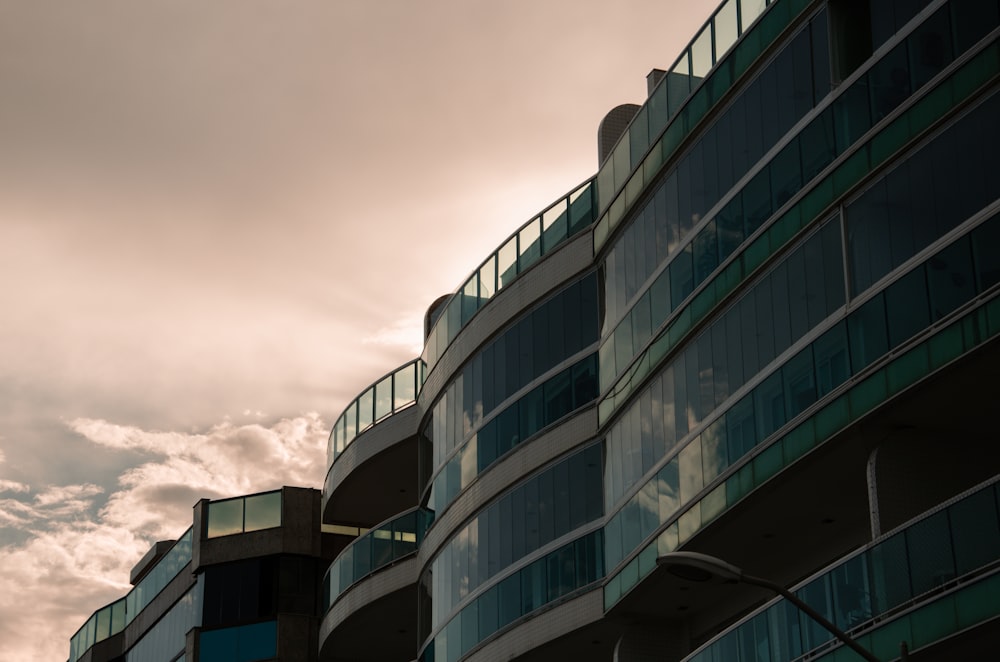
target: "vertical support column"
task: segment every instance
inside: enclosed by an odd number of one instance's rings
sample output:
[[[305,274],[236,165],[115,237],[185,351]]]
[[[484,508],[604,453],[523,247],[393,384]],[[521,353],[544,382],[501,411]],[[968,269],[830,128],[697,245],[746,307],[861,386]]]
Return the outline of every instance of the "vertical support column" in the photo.
[[[690,652],[690,640],[686,625],[680,622],[662,623],[636,624],[627,627],[615,646],[613,657],[614,662],[671,662],[680,660]]]
[[[873,540],[881,535],[881,525],[879,511],[877,474],[876,470],[878,454],[880,449],[876,447],[871,452],[867,461],[866,470],[869,506],[871,537]]]

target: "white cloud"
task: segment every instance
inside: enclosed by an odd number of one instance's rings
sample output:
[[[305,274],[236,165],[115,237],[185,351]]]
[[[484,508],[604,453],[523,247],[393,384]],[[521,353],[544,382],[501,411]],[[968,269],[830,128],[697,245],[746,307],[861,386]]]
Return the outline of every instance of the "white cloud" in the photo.
[[[363,338],[363,344],[377,345],[404,348],[411,352],[414,357],[419,355],[422,349],[423,341],[423,316],[407,316]]]
[[[13,492],[22,493],[30,491],[30,486],[26,484],[15,481],[3,479],[0,479],[0,493],[7,492]]]
[[[201,498],[220,498],[292,485],[319,487],[324,474],[327,426],[315,412],[265,425],[259,424],[237,425],[227,421],[204,431],[188,433],[145,430],[98,419],[75,419],[67,425],[89,442],[106,448],[136,450],[149,454],[151,459],[122,473],[113,492],[92,484],[46,486],[31,497],[29,486],[11,481],[0,482],[0,490],[23,497],[0,499],[0,525],[29,533],[24,542],[0,548],[0,660],[66,660],[69,638],[94,610],[127,593],[129,570],[155,540],[176,538],[191,525],[193,505]]]

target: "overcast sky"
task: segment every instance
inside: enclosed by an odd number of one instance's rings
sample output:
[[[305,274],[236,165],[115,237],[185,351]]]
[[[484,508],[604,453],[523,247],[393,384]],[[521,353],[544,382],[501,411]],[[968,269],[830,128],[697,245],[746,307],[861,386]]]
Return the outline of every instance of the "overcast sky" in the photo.
[[[189,526],[194,502],[288,485],[321,486],[328,428],[349,401],[378,377],[420,353],[422,314],[435,297],[450,291],[518,226],[596,171],[596,129],[604,113],[620,103],[643,101],[647,71],[669,66],[717,3],[691,0],[451,0],[0,0],[0,580],[0,660],[65,661],[69,638],[95,609],[125,594],[129,569],[156,539],[176,537]]]

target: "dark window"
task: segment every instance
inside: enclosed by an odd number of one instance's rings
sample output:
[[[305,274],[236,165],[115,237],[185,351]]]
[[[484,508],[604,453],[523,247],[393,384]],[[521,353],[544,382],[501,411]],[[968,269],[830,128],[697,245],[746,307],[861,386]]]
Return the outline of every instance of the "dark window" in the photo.
[[[911,94],[910,74],[906,46],[904,42],[898,46],[872,66],[867,75],[870,88],[871,118],[873,123],[877,122],[901,104]]]
[[[930,321],[929,316],[925,276],[923,268],[917,268],[902,277],[886,289],[886,308],[889,330],[889,342],[891,349],[896,347],[928,326]]]
[[[881,44],[886,37],[883,16],[877,12],[877,7],[888,3],[874,2],[870,14],[867,0],[832,0],[829,4],[829,19],[834,82],[839,83],[848,77],[871,55],[873,48],[871,33],[877,31],[875,44]]]
[[[888,339],[883,292],[878,295],[853,312],[848,318],[848,325],[852,370],[855,375],[888,351]]]
[[[968,236],[961,238],[929,259],[926,265],[932,320],[938,320],[973,298],[976,292],[972,263],[971,249]]]
[[[972,232],[972,244],[975,255],[976,272],[979,290],[984,290],[1000,282],[1000,253],[997,249],[1000,244],[1000,214],[993,217]]]
[[[275,613],[276,566],[277,560],[273,558],[261,558],[213,566],[206,568],[202,623],[205,627],[226,626],[273,617]]]
[[[693,290],[692,246],[690,242],[672,261],[669,268],[669,277],[671,288],[671,300],[675,307],[681,303]]]

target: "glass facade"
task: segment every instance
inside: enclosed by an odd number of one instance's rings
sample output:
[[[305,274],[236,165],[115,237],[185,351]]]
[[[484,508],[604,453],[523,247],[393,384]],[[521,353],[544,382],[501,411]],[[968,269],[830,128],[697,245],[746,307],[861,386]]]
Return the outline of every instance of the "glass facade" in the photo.
[[[605,505],[610,511],[625,492],[665,456],[675,450],[713,411],[775,359],[843,305],[845,300],[840,224],[834,219],[802,242],[747,289],[743,297],[720,315],[670,361],[607,432],[608,459],[605,481]],[[817,387],[809,370],[798,366],[804,361],[812,363],[812,356],[797,359],[787,379],[790,394],[780,402],[763,396],[757,410],[761,431],[774,430],[816,398]],[[847,375],[844,360],[846,348],[832,343],[816,360],[827,377],[817,391],[824,394]]]
[[[669,284],[665,289],[678,304],[690,293],[695,281],[700,282],[719,264],[720,248],[724,259],[752,233],[801,186],[802,173],[798,142],[782,150],[773,169],[777,175],[772,183],[769,170],[754,177],[728,206],[722,218],[702,229],[696,242],[689,234],[758,162],[788,130],[828,94],[829,78],[816,79],[810,65],[814,53],[828,50],[826,11],[822,11],[799,29],[789,42],[738,95],[653,189],[651,197],[638,211],[605,257],[607,324],[617,324],[647,280],[663,264],[671,262]]]
[[[934,334],[919,342],[905,344],[905,351],[893,352],[891,360],[881,360],[876,369],[866,371],[848,382],[850,388],[838,391],[832,398],[769,438],[755,441],[756,452],[747,452],[740,458],[728,457],[730,467],[719,481],[697,501],[680,504],[668,526],[661,526],[658,535],[633,555],[626,564],[612,574],[604,588],[605,608],[611,608],[634,586],[654,569],[657,556],[675,550],[703,527],[756,489],[793,464],[800,458],[879,406],[946,365],[1000,335],[1000,300],[993,291],[991,298],[947,325],[937,327]],[[988,233],[998,231],[987,226],[981,230]],[[613,533],[609,525],[606,535]]]
[[[135,643],[125,656],[125,662],[172,662],[184,657],[185,635],[192,627],[200,626],[203,584],[199,577],[198,583],[170,608],[166,614]]]
[[[597,396],[597,355],[591,354],[537,386],[525,395],[503,409],[487,422],[448,460],[446,465],[433,479],[431,493],[428,501],[432,510],[439,516],[461,491],[498,459],[514,448],[569,414],[593,402]]]
[[[431,590],[434,597],[430,625],[432,629],[440,625],[458,604],[507,568],[573,531],[600,518],[604,512],[601,503],[601,445],[597,443],[573,454],[520,483],[501,497],[481,510],[462,528],[455,533],[430,564]]]
[[[479,429],[494,410],[533,381],[595,343],[598,337],[598,279],[594,272],[565,288],[510,325],[467,362],[431,408],[429,421],[423,433],[433,444],[432,466],[439,470],[447,456]],[[513,446],[517,439],[503,441]]]
[[[762,12],[765,6],[774,3],[755,0],[728,0],[722,3],[703,28],[670,68],[668,73],[650,96],[645,108],[640,111],[601,168],[597,176],[599,209],[605,210],[646,155],[654,138],[658,137],[671,121],[676,121],[678,112],[683,108],[680,123],[698,121],[690,106],[699,105],[691,102],[684,108],[692,90],[696,90],[716,63],[726,60],[728,67],[718,77],[725,78],[741,73],[746,67],[747,61],[756,57],[746,39],[739,54],[741,71],[732,71],[732,61],[725,58],[740,36],[750,28]],[[771,12],[767,19],[775,24],[788,17],[788,3],[781,3],[785,12]],[[772,32],[778,25],[767,25]],[[718,87],[729,87],[718,82],[714,81]]]
[[[581,589],[593,585],[603,577],[604,567],[601,550],[602,531],[598,529],[552,552],[503,578],[473,599],[449,620],[446,626],[428,642],[420,656],[421,662],[447,661],[455,662],[482,641],[535,611]]]
[[[897,77],[907,76],[899,94],[889,95],[869,93],[881,85],[876,81],[883,59],[856,80],[836,99],[827,101],[823,110],[740,188],[726,194],[728,186],[720,187],[723,205],[692,236],[682,220],[691,204],[700,209],[714,205],[719,195],[709,197],[690,187],[677,187],[677,173],[700,158],[699,146],[728,131],[727,117],[746,118],[745,105],[762,96],[753,91],[766,80],[764,74],[746,88],[658,188],[652,198],[639,210],[605,260],[608,325],[602,336],[601,359],[602,392],[632,365],[632,360],[675,310],[682,309],[699,286],[714,275],[725,276],[740,269],[734,262],[718,270],[734,253],[738,257],[745,241],[790,199],[818,176],[880,118],[903,103],[935,74],[954,60],[950,25],[954,16],[961,13],[957,6],[945,5],[887,55]],[[820,11],[768,65],[764,73],[788,69],[783,57],[796,61],[810,60],[804,45],[796,48],[796,42],[809,43],[808,34],[827,32],[826,14]],[[717,143],[726,148],[725,171],[735,163],[753,165],[758,157],[748,158],[748,147],[729,139]],[[919,53],[927,40],[942,44],[932,72]],[[776,226],[780,232],[793,233],[792,221],[805,210],[801,202],[783,215],[789,223]],[[733,176],[713,170],[703,175],[706,180],[725,180]],[[758,111],[756,123],[763,117],[778,116],[772,111]],[[880,236],[864,236],[857,241],[880,240]],[[812,41],[826,48],[825,40],[813,36]],[[909,218],[904,209],[895,219]],[[841,184],[850,169],[842,168]],[[758,156],[782,134],[782,129]],[[743,127],[738,133],[754,133]],[[857,168],[861,163],[844,163]],[[803,103],[804,112],[812,107]]]
[[[874,135],[868,133],[865,140],[846,151],[832,170],[828,169],[808,187],[798,194],[792,205],[770,219],[763,230],[701,285],[695,285],[694,294],[671,312],[661,313],[667,320],[652,342],[638,352],[629,369],[602,398],[599,411],[603,424],[665,355],[683,341],[693,327],[740,286],[742,281],[773,254],[781,250],[800,229],[809,225],[842,194],[863,180],[915,137],[919,136],[966,99],[973,96],[997,72],[998,48],[995,41],[987,45],[980,44],[975,55],[968,58],[947,77],[924,89],[922,98],[910,98],[908,107],[882,126]],[[820,121],[829,112],[845,109],[847,115],[839,120],[864,121],[866,131],[871,117],[867,104],[850,109],[850,105],[841,105],[844,98],[850,99],[852,86],[848,86],[847,96],[836,99],[810,125]],[[611,358],[620,353],[616,347],[609,350],[617,336],[613,336],[610,344],[607,340],[601,349],[602,375],[611,371]],[[661,282],[670,277],[665,270],[650,289],[652,305],[663,301],[666,296],[656,297],[656,291],[665,292]],[[655,310],[664,310],[661,302]]]
[[[656,473],[635,488],[635,481],[625,485],[633,495],[608,520],[605,537],[607,566],[611,571],[654,533],[663,530],[662,541],[671,551],[720,513],[816,444],[821,422],[845,420],[845,409],[860,417],[909,384],[988,338],[991,331],[971,329],[963,345],[962,326],[953,324],[947,334],[921,344],[869,376],[867,369],[908,344],[913,335],[925,334],[931,321],[893,338],[890,306],[906,306],[918,311],[929,311],[936,282],[945,284],[951,309],[963,308],[994,285],[1000,276],[989,262],[977,262],[970,246],[991,240],[1000,234],[1000,215],[995,215],[906,273],[896,283],[863,304],[763,378],[754,389],[716,415],[677,449],[667,452],[668,461],[655,463]],[[611,446],[610,435],[605,485],[606,500],[617,501],[614,481],[620,480],[614,467],[621,463],[623,473],[641,475],[643,449],[624,452]],[[755,452],[783,431],[787,432],[784,444],[772,444],[766,453]],[[822,412],[802,421],[801,413],[812,411],[823,401],[831,402]],[[854,379],[857,384],[846,397],[839,387]],[[655,380],[649,390],[651,406],[659,381]],[[963,276],[975,286],[959,286]],[[650,441],[653,449],[662,448],[662,443]],[[802,422],[790,431],[786,423]],[[641,408],[644,396],[630,410]]]

